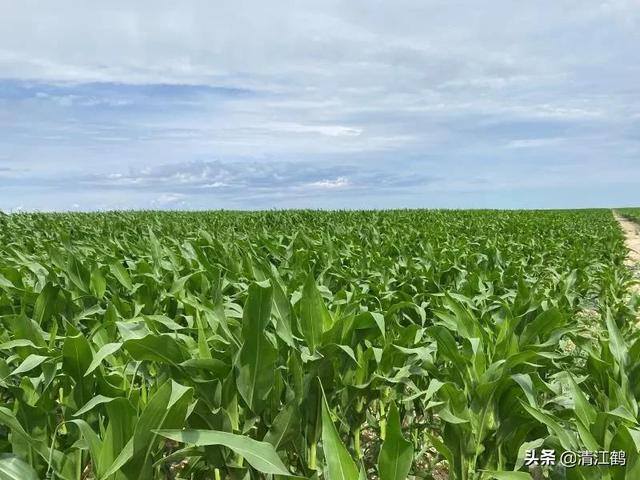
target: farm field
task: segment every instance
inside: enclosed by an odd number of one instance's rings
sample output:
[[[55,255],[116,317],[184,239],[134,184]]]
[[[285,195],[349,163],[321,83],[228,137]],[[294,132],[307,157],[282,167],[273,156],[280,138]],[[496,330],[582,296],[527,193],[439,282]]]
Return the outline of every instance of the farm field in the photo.
[[[636,325],[637,309],[622,231],[610,209],[563,211],[427,211],[136,212],[0,215],[0,479],[244,479],[313,478],[333,480],[478,479],[618,479],[640,479],[640,343]],[[527,450],[565,452],[617,452],[618,460],[607,465],[525,466]],[[619,214],[640,222],[640,209],[621,209]]]

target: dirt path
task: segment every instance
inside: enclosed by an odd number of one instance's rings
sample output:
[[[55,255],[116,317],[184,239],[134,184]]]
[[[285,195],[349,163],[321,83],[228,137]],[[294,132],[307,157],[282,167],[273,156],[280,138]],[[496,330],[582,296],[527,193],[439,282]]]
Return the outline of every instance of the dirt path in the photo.
[[[619,223],[625,235],[625,244],[629,251],[625,264],[633,271],[636,278],[640,278],[640,225],[626,219],[618,214],[617,212],[613,211],[613,215]],[[631,291],[636,293],[640,293],[640,282],[637,282],[632,286]]]
[[[640,262],[640,225],[624,218],[614,211],[614,216],[619,223],[625,235],[625,243],[629,251],[626,262],[629,267],[637,267]]]

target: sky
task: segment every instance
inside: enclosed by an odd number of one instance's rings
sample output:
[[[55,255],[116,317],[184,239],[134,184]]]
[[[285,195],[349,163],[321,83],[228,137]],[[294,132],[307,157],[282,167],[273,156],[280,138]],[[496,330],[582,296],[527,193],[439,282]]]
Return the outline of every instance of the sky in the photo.
[[[423,208],[562,208],[640,206],[640,0],[541,0],[533,2],[456,0],[231,1],[163,0],[88,2],[80,0],[0,1],[0,209],[6,212],[143,209]]]

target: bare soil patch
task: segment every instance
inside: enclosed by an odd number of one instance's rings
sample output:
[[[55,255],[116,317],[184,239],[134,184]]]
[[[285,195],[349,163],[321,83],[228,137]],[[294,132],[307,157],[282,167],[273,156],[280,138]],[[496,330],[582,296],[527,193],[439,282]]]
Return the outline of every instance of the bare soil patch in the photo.
[[[640,225],[623,217],[614,211],[613,214],[624,233],[625,239],[625,244],[628,249],[628,254],[625,263],[634,273],[637,278],[640,277]],[[640,293],[640,285],[637,281],[632,288],[633,293],[634,292]]]
[[[640,261],[640,225],[625,218],[614,212],[614,216],[619,223],[625,235],[625,242],[629,252],[627,259],[627,263],[631,266],[636,266]]]

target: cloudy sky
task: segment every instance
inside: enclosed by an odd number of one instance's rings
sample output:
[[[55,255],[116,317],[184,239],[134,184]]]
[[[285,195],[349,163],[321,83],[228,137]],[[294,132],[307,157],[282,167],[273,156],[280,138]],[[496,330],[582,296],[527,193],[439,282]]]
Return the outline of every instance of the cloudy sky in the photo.
[[[640,0],[548,0],[517,2],[510,0],[284,1],[164,1],[0,0],[0,210],[83,210],[137,208],[195,209],[463,207],[533,208],[640,205]]]

